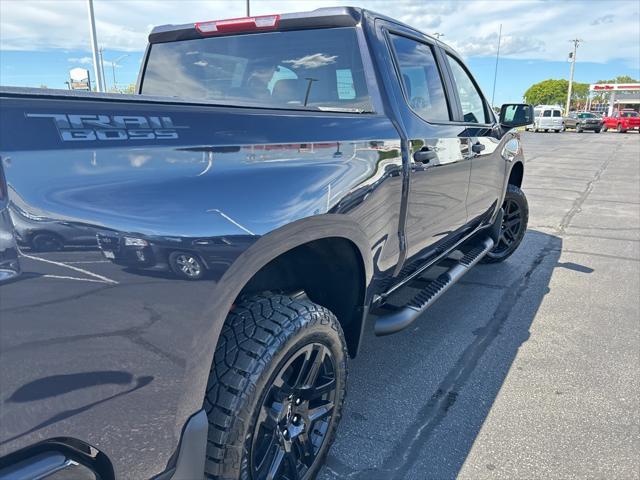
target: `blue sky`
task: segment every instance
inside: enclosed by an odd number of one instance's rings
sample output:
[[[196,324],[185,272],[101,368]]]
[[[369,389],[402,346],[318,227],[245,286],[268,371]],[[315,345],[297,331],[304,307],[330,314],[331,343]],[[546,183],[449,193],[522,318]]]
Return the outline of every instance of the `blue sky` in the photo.
[[[640,3],[636,0],[607,1],[607,9],[594,9],[592,0],[567,0],[560,2],[541,0],[397,1],[366,0],[352,3],[398,18],[428,33],[444,33],[442,40],[456,48],[465,58],[487,95],[491,96],[499,24],[504,25],[495,104],[520,100],[524,92],[532,83],[549,78],[569,78],[569,64],[566,60],[570,47],[569,40],[577,36],[585,41],[578,50],[575,80],[588,83],[621,75],[640,78]],[[69,69],[75,67],[92,68],[85,0],[0,0],[0,85],[65,88]],[[149,30],[155,25],[244,16],[245,0],[94,0],[99,44],[104,48],[105,71],[108,87],[114,83],[110,61],[126,55],[117,63],[116,78],[120,86],[135,83]],[[284,0],[252,0],[252,14],[311,10],[320,7],[344,4],[344,1]]]

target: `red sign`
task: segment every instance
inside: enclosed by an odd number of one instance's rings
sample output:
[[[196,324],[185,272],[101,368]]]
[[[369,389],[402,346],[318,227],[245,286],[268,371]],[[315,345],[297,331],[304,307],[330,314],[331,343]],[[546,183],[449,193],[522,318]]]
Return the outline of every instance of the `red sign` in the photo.
[[[635,91],[640,90],[640,83],[633,84],[594,84],[590,85],[590,90],[595,91]]]

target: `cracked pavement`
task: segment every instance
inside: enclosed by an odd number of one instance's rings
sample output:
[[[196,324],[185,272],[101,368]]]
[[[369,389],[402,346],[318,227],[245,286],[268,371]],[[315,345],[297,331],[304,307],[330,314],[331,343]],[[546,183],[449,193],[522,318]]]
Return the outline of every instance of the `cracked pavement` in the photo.
[[[522,134],[526,160],[524,187],[530,206],[529,230],[519,250],[503,264],[477,266],[449,291],[409,329],[389,337],[376,338],[369,327],[359,356],[351,361],[347,400],[338,435],[319,479],[423,479],[640,478],[640,405],[638,369],[640,361],[640,137],[637,133]]]

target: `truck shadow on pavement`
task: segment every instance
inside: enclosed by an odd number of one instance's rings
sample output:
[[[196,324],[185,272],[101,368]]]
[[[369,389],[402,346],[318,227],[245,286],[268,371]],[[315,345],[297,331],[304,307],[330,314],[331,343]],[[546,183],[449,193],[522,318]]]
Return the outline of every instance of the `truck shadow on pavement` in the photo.
[[[369,327],[360,355],[350,365],[349,389],[344,414],[336,442],[330,453],[320,479],[350,478],[363,479],[456,479],[509,371],[521,345],[529,340],[531,326],[544,297],[549,291],[549,284],[555,267],[568,268],[580,276],[594,271],[588,266],[558,262],[562,248],[561,237],[530,230],[519,250],[503,264],[478,265],[407,330],[390,337],[376,338]],[[511,419],[510,428],[517,428],[517,419]],[[487,458],[487,470],[495,468]]]

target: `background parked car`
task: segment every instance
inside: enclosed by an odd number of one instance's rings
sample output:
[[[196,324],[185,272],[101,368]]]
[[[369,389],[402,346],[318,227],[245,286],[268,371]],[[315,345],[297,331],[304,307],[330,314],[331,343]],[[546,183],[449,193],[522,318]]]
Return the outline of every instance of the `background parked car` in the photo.
[[[613,112],[612,117],[603,117],[603,130],[614,129],[619,133],[625,133],[626,131],[636,129],[640,131],[640,115],[635,110],[622,110]]]
[[[601,118],[595,114],[590,112],[570,112],[564,119],[565,129],[575,129],[578,134],[585,130],[591,130],[599,134],[603,126],[603,122]]]
[[[534,108],[534,123],[524,128],[527,130],[532,129],[535,133],[542,130],[546,132],[552,130],[556,132],[564,131],[564,124],[561,107],[557,106],[550,106],[542,105]]]

